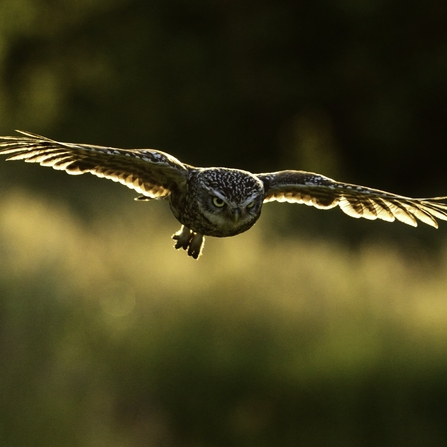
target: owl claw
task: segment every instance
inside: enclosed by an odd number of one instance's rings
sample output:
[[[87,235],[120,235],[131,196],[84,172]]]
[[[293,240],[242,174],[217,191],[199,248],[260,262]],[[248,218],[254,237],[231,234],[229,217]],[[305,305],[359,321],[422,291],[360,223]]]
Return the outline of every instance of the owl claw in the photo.
[[[190,229],[182,225],[181,229],[171,237],[178,242],[175,244],[175,248],[178,249],[183,248],[185,251],[189,246],[190,244],[194,234]]]
[[[188,255],[193,257],[194,259],[198,259],[198,258],[201,254],[202,250],[204,246],[204,236],[200,234],[196,233],[194,233],[188,250]]]
[[[194,232],[188,228],[183,225],[180,230],[171,237],[177,241],[174,247],[177,249],[183,248],[184,250],[188,250],[188,255],[196,259],[200,256],[204,245],[204,239],[203,235]]]

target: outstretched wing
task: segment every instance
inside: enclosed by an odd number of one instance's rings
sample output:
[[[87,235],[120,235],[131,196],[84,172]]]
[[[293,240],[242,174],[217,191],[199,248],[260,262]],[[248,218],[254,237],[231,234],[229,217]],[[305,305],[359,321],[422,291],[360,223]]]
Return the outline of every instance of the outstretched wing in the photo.
[[[32,163],[38,163],[42,166],[48,166],[58,170],[63,170],[72,175],[90,173],[96,176],[113,180],[135,190],[148,198],[164,198],[175,188],[181,188],[185,185],[189,168],[174,157],[164,152],[148,149],[143,150],[133,149],[122,149],[82,144],[77,144],[58,142],[29,132],[17,131],[24,136],[0,137],[0,155],[5,154],[10,156],[6,160],[21,160]]]
[[[275,201],[304,204],[321,209],[328,209],[338,206],[348,215],[355,218],[361,217],[372,220],[379,219],[391,222],[397,220],[412,226],[417,226],[417,219],[437,229],[438,225],[436,219],[447,220],[447,204],[441,201],[447,201],[447,197],[440,197],[421,199],[416,199],[398,195],[379,190],[361,186],[339,182],[318,174],[302,171],[280,171],[272,173],[256,174],[265,184],[265,197],[264,202]]]

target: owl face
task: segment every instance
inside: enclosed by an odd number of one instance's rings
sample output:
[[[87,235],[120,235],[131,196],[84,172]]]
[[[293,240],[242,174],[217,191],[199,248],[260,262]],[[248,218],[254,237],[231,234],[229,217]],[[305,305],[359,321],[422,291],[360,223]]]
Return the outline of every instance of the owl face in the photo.
[[[245,171],[219,168],[202,169],[198,174],[194,184],[199,192],[196,198],[198,210],[202,217],[209,222],[209,226],[203,234],[220,237],[232,236],[248,230],[259,218],[264,196],[264,190],[263,183],[253,175]]]

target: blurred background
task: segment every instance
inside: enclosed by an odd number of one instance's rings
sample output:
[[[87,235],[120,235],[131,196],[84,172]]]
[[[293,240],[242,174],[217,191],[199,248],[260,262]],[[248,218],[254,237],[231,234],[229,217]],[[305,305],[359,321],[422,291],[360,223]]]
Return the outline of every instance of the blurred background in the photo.
[[[90,176],[74,177],[30,164],[0,163],[0,446],[36,446],[444,446],[447,435],[447,224],[434,229],[352,219],[337,210],[324,211],[284,204],[268,204],[255,228],[237,238],[207,239],[204,255],[198,262],[172,249],[171,235],[179,226],[164,203],[136,203],[134,191]],[[14,129],[27,130],[60,140],[130,148],[149,147],[164,150],[190,164],[239,167],[257,172],[291,169],[315,171],[335,178],[412,196],[447,195],[445,168],[447,161],[447,4],[441,0],[416,1],[376,0],[261,1],[1,0],[0,5],[0,135],[11,135]]]

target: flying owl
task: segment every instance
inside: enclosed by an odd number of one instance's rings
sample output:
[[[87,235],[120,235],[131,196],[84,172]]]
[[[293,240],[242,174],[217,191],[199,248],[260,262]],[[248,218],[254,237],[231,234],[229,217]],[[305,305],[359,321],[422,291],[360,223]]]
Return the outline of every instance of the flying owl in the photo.
[[[390,222],[397,220],[409,225],[417,226],[417,220],[434,227],[439,227],[436,219],[447,220],[447,197],[416,199],[362,186],[338,182],[322,175],[310,172],[292,170],[255,174],[243,170],[218,167],[201,168],[185,164],[169,154],[154,149],[122,149],[84,144],[77,144],[60,142],[28,132],[19,131],[21,136],[0,137],[0,154],[8,155],[7,160],[22,160],[65,171],[73,175],[88,173],[119,182],[141,194],[136,200],[166,199],[175,217],[182,225],[179,231],[172,236],[175,241],[175,248],[187,250],[188,255],[196,259],[200,256],[204,245],[204,236],[227,237],[243,233],[252,227],[259,218],[264,203],[274,201],[304,204],[321,209],[328,209],[339,206],[343,212],[354,218],[379,219]]]

